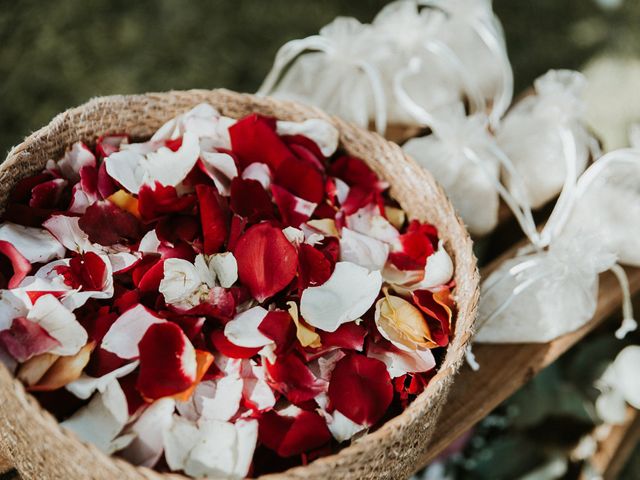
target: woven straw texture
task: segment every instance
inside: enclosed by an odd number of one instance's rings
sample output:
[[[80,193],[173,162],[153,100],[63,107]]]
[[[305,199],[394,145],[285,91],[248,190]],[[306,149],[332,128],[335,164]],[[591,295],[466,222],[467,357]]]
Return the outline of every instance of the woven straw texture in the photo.
[[[429,221],[436,225],[454,262],[458,311],[454,336],[440,370],[425,390],[403,413],[336,454],[319,459],[306,466],[262,477],[266,479],[362,479],[405,478],[418,468],[417,460],[426,447],[454,376],[463,361],[465,349],[473,332],[478,296],[479,278],[469,236],[445,195],[430,174],[404,155],[401,149],[376,134],[365,131],[311,107],[223,90],[191,90],[128,96],[113,96],[94,99],[79,107],[71,109],[55,117],[50,124],[32,134],[21,144],[13,148],[0,168],[0,206],[4,208],[9,192],[18,180],[40,171],[49,159],[59,159],[70,145],[79,140],[91,145],[100,134],[126,132],[138,139],[147,138],[167,120],[202,102],[208,102],[225,115],[237,118],[255,112],[287,120],[299,121],[309,118],[323,118],[339,128],[341,145],[348,153],[362,158],[391,185],[391,193],[410,217]],[[42,409],[17,380],[0,363],[0,450],[11,459],[24,480],[95,480],[185,479],[180,475],[164,475],[145,468],[137,468],[122,460],[108,457],[92,446],[80,442],[74,435],[63,430],[52,416]]]

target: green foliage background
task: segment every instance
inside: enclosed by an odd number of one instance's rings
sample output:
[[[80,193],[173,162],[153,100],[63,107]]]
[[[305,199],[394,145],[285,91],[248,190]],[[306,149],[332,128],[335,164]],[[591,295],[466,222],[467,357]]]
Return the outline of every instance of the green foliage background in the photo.
[[[3,154],[31,131],[45,124],[56,113],[98,95],[176,89],[225,87],[245,91],[255,91],[268,70],[278,47],[288,40],[310,35],[339,15],[354,15],[362,21],[370,21],[386,0],[90,0],[0,0],[0,150]],[[640,22],[640,1],[628,0],[622,9],[607,13],[591,0],[495,0],[495,9],[504,23],[519,90],[549,68],[562,67],[576,68],[604,45],[625,44],[624,32]]]

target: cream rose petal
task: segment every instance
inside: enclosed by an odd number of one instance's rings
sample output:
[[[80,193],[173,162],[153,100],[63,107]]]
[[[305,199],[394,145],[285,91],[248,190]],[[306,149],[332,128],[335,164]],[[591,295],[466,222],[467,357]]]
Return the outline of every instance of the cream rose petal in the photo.
[[[277,121],[276,126],[278,135],[301,135],[313,141],[318,147],[325,157],[330,157],[336,151],[339,141],[339,133],[337,129],[327,121],[320,119],[309,119],[301,122]]]
[[[41,326],[52,337],[61,344],[49,351],[57,355],[66,356],[75,355],[87,343],[88,337],[86,330],[80,324],[76,319],[74,314],[66,308],[51,294],[40,296],[27,315],[27,319]]]
[[[367,352],[368,357],[377,359],[383,362],[386,366],[391,378],[395,378],[408,373],[426,372],[434,368],[436,364],[435,359],[430,349],[410,351],[410,352],[398,349],[392,350],[381,347],[374,343],[370,343]]]
[[[300,313],[307,323],[312,326],[328,332],[333,332],[342,324],[358,319],[371,307],[379,293],[382,283],[382,278],[379,271],[371,272],[365,268],[350,262],[337,262],[332,276],[322,285],[305,289],[302,294],[300,304]]]
[[[142,305],[136,305],[122,314],[111,326],[104,337],[102,343],[102,348],[105,350],[115,354],[122,359],[134,359],[139,357],[139,350],[138,345],[141,340],[148,329],[153,324],[167,321],[154,315]]]
[[[258,328],[268,313],[263,307],[257,306],[239,314],[232,320],[225,325],[224,333],[228,340],[238,346],[252,348],[262,347],[273,342],[273,341],[260,332]]]
[[[351,230],[346,227],[342,229],[342,236],[340,240],[340,260],[351,262],[371,270],[382,270],[387,260],[389,250],[389,246],[383,242]]]
[[[139,243],[138,251],[142,253],[158,253],[158,249],[160,246],[160,241],[158,237],[155,228],[146,233]]]
[[[7,222],[0,225],[0,239],[11,244],[31,263],[42,263],[47,262],[55,258],[62,258],[65,253],[65,248],[47,229],[27,227]]]

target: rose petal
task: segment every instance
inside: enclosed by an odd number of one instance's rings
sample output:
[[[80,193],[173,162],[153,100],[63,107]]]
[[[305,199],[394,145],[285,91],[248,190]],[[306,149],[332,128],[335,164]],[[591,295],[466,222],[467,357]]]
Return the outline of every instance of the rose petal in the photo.
[[[341,261],[347,261],[366,268],[370,270],[382,270],[387,260],[389,249],[388,245],[380,241],[375,239],[351,230],[346,227],[342,229],[342,236],[340,240],[340,257]]]
[[[36,384],[29,387],[29,391],[51,391],[59,389],[78,379],[89,362],[92,353],[95,347],[95,342],[90,342],[80,349],[76,354],[69,356],[62,356],[56,360]]]
[[[22,363],[33,357],[50,351],[54,348],[61,345],[55,338],[51,337],[45,329],[36,323],[30,321],[23,317],[13,319],[10,329],[0,331],[0,343],[13,358]]]
[[[144,397],[150,399],[156,399],[177,394],[187,389],[196,381],[197,367],[195,350],[189,340],[178,326],[170,322],[155,323],[149,327],[139,343],[140,359],[140,370],[137,384],[137,388]]]
[[[201,156],[202,162],[201,164],[204,171],[213,181],[220,195],[230,196],[230,182],[239,174],[234,160],[232,156],[226,153],[214,152],[202,152]]]
[[[103,391],[94,397],[89,404],[78,411],[70,418],[60,424],[64,427],[73,432],[82,440],[92,443],[105,453],[110,454],[126,446],[123,442],[117,442],[116,438],[128,421],[127,400],[117,380],[112,380]]]
[[[257,181],[262,185],[263,189],[268,190],[271,184],[272,179],[272,175],[268,165],[258,162],[253,162],[246,167],[242,173],[242,179],[249,180],[253,180]]]
[[[433,348],[438,345],[431,340],[432,336],[428,324],[418,308],[406,300],[400,297],[391,295],[387,295],[376,302],[375,319],[376,325],[381,335],[402,350],[409,351],[413,351],[417,349]]]
[[[266,223],[261,223],[250,228],[240,237],[233,252],[238,264],[238,273],[241,282],[249,288],[253,297],[261,302],[274,295],[287,286],[294,279],[297,269],[297,253],[294,247],[286,238],[281,230]]]
[[[23,256],[31,263],[44,263],[56,258],[63,258],[65,251],[64,246],[49,232],[40,228],[32,228],[6,222],[0,225],[0,240],[9,243]]]
[[[274,201],[278,207],[284,224],[296,227],[310,218],[316,208],[317,204],[296,196],[280,186],[274,184],[270,186]]]
[[[435,358],[430,350],[419,350],[408,352],[397,348],[391,345],[384,347],[376,343],[372,342],[368,345],[367,356],[379,360],[385,364],[391,378],[399,377],[408,373],[427,372],[436,367]]]
[[[231,182],[230,195],[230,205],[233,212],[238,215],[246,218],[253,222],[274,218],[274,208],[267,192],[257,180],[246,179],[238,177]]]
[[[450,296],[450,292],[446,290],[436,292],[432,292],[427,290],[417,290],[412,293],[413,301],[419,309],[427,315],[427,321],[429,325],[429,330],[431,334],[431,338],[438,346],[447,346],[449,339],[454,303]]]
[[[347,216],[346,221],[346,225],[349,229],[381,241],[387,243],[393,243],[398,238],[399,234],[397,230],[380,214],[379,208],[375,205],[368,205],[361,208],[351,215]]]
[[[6,256],[10,262],[13,270],[12,275],[8,282],[9,289],[17,288],[31,270],[31,263],[10,243],[0,239],[0,255]]]
[[[107,351],[115,354],[124,359],[134,359],[140,356],[138,345],[150,327],[155,324],[165,322],[165,320],[154,315],[145,307],[141,305],[137,305],[122,314],[113,324],[108,331],[102,341],[102,348]]]
[[[288,398],[292,403],[300,403],[310,400],[322,392],[326,391],[327,385],[326,381],[315,377],[311,371],[297,355],[292,353],[284,356],[278,356],[274,364],[266,360],[265,365],[268,381],[272,388],[280,392]]]
[[[225,241],[228,235],[227,216],[221,205],[214,187],[203,185],[197,185],[196,189],[200,210],[200,216],[204,240],[204,254],[210,254],[217,253],[221,248]]]
[[[402,270],[423,270],[428,257],[434,253],[437,239],[437,230],[432,225],[426,224],[422,224],[414,219],[409,225],[407,232],[399,236],[389,257],[390,262],[398,268]]]
[[[140,240],[142,233],[141,224],[137,218],[128,212],[122,210],[110,202],[105,201],[95,203],[87,208],[84,214],[78,219],[78,225],[88,236],[90,242],[99,244],[105,246],[110,246],[122,242],[134,242]],[[104,227],[109,224],[109,228]]]
[[[427,262],[425,268],[425,272],[423,280],[419,284],[419,288],[426,289],[438,287],[447,284],[453,276],[454,269],[452,260],[440,242],[437,251],[427,258]]]
[[[74,355],[87,343],[88,335],[86,331],[77,321],[74,314],[65,308],[53,295],[49,294],[39,297],[27,315],[28,320],[41,326],[48,334],[59,342],[59,346],[55,347],[49,352],[60,355]]]
[[[349,262],[338,262],[332,275],[323,285],[305,289],[302,293],[300,305],[301,314],[309,324],[324,331],[333,332],[342,324],[358,319],[370,308],[378,295],[382,284],[382,278],[380,272],[376,271],[371,272],[364,268]]]
[[[135,361],[124,365],[100,377],[92,377],[84,373],[76,380],[66,385],[65,388],[76,396],[81,399],[87,399],[97,391],[103,393],[114,380],[125,376],[134,371],[138,367],[139,362]]]
[[[237,262],[232,252],[224,252],[224,253],[212,255],[209,261],[210,268],[214,271],[217,279],[221,287],[225,288],[229,288],[238,280],[238,269]]]
[[[238,121],[229,128],[232,150],[238,156],[242,168],[254,162],[264,163],[274,170],[286,159],[293,157],[292,153],[278,136],[275,130],[275,121],[257,114],[252,114]]]
[[[301,244],[298,251],[299,267],[299,281],[301,290],[311,286],[314,287],[324,284],[331,276],[333,272],[335,264],[329,257],[319,250],[308,244]]]
[[[79,217],[74,217],[63,215],[53,215],[43,223],[43,227],[46,228],[55,239],[67,249],[76,252],[95,251],[96,249],[89,240],[88,235],[79,227]],[[64,249],[62,252],[58,257],[64,256]]]
[[[259,422],[259,438],[262,443],[282,457],[289,457],[313,450],[330,441],[331,435],[323,418],[314,412],[306,411],[292,406],[281,412],[271,411],[263,414]]]
[[[179,196],[174,186],[164,186],[158,182],[152,185],[143,185],[140,189],[138,195],[138,207],[141,218],[144,222],[150,222],[168,214],[182,212],[187,213],[191,211],[195,204],[195,197],[192,195],[187,195]]]
[[[269,386],[266,380],[266,373],[264,365],[255,365],[254,362],[246,361],[242,365],[241,375],[243,380],[243,402],[246,407],[256,412],[263,412],[272,409],[276,402],[275,395]]]
[[[311,203],[319,204],[324,199],[324,180],[321,172],[313,165],[294,156],[289,156],[283,160],[275,170],[274,183],[285,189],[294,195]]]
[[[80,171],[84,166],[96,167],[97,164],[95,156],[85,144],[81,142],[77,142],[72,145],[71,149],[67,151],[62,159],[56,164],[65,178],[75,182],[80,181]]]
[[[150,467],[154,466],[161,457],[163,450],[163,442],[164,432],[170,428],[172,423],[173,413],[175,409],[175,401],[170,398],[162,398],[149,406],[142,414],[130,429],[131,433],[135,435],[134,439],[128,447],[122,452],[122,456],[127,460],[135,465]]]
[[[164,299],[167,304],[174,305],[184,308],[190,308],[194,307],[200,303],[202,295],[207,293],[208,289],[203,284],[203,280],[195,265],[188,261],[176,258],[170,258],[164,261],[163,268],[163,276],[158,288]]]
[[[385,364],[376,359],[357,354],[349,354],[338,362],[333,370],[328,392],[331,405],[334,409],[339,411],[355,423],[363,425],[371,426],[378,422],[385,414],[393,398],[393,388]]]
[[[309,119],[302,122],[276,121],[277,134],[282,135],[301,135],[310,139],[317,145],[321,152],[326,157],[330,157],[337,150],[339,139],[339,133],[337,129],[327,121],[319,119]]]
[[[288,350],[292,345],[296,338],[296,328],[291,316],[288,312],[280,310],[273,310],[268,312],[258,327],[259,332],[274,342],[276,347],[275,353],[278,355]]]
[[[262,347],[271,343],[273,341],[261,333],[258,328],[267,315],[267,310],[259,306],[257,306],[239,314],[231,321],[226,324],[224,330],[224,334],[232,343],[241,347],[250,348]]]

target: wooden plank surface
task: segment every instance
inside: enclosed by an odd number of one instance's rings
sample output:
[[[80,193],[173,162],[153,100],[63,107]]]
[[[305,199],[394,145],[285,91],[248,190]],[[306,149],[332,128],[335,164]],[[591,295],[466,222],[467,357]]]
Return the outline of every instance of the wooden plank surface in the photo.
[[[640,412],[632,407],[627,407],[627,417],[623,424],[613,426],[606,437],[599,441],[597,450],[590,460],[591,466],[604,480],[615,480],[621,472],[634,450],[640,440]]]
[[[592,320],[580,329],[545,344],[503,344],[497,345],[485,344],[475,345],[473,350],[480,367],[480,371],[474,372],[467,365],[463,366],[452,387],[446,406],[439,417],[435,433],[424,456],[416,467],[416,471],[434,459],[454,441],[490,413],[493,409],[510,396],[542,369],[550,364],[601,323],[620,309],[622,297],[617,280],[613,274],[607,272],[601,275],[597,310]],[[637,293],[640,289],[640,268],[627,268],[631,291]]]

